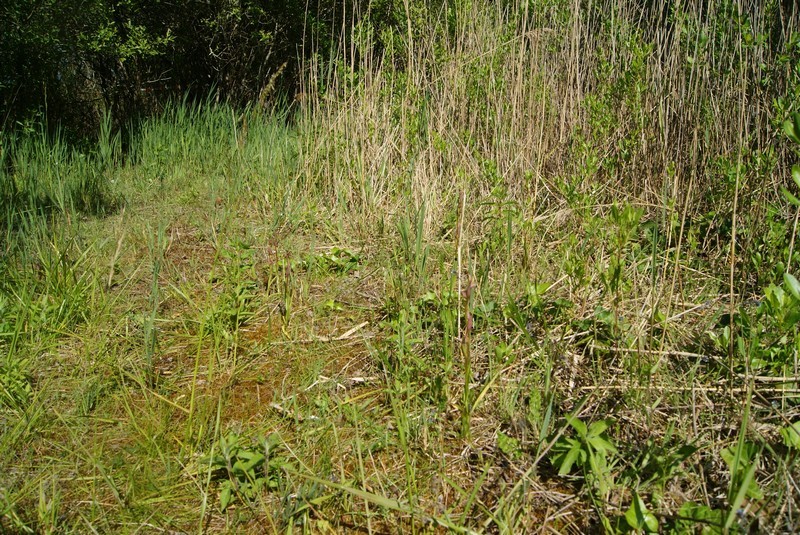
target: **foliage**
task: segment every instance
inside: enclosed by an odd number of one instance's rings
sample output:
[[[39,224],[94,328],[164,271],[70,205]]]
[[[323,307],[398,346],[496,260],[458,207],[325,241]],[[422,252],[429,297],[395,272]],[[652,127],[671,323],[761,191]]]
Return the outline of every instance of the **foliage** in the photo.
[[[625,513],[623,517],[624,523],[618,527],[618,531],[622,533],[634,532],[641,533],[659,533],[659,524],[658,520],[654,514],[648,510],[645,503],[638,493],[634,493],[632,504]]]
[[[687,502],[682,505],[677,514],[678,518],[668,529],[667,533],[678,535],[686,535],[699,533],[703,535],[716,535],[724,533],[723,528],[724,512],[710,507],[692,502]]]
[[[223,512],[237,499],[248,502],[258,499],[261,493],[279,489],[281,481],[281,470],[286,461],[285,457],[279,454],[280,437],[273,434],[254,445],[248,444],[248,441],[236,433],[230,432],[219,439],[219,454],[207,459],[211,470],[221,473],[221,482],[219,486],[219,507]]]
[[[734,316],[735,326],[727,325],[709,334],[718,348],[726,351],[730,346],[732,333],[734,333],[734,349],[739,367],[748,366],[753,370],[781,374],[792,366],[798,340],[796,325],[800,315],[800,286],[792,274],[784,273],[784,285],[770,284],[765,290],[764,297],[754,312],[746,306],[741,308]]]
[[[253,250],[247,244],[239,242],[221,252],[222,263],[219,272],[213,276],[212,281],[218,283],[220,291],[212,307],[206,312],[205,321],[210,332],[219,328],[225,338],[230,338],[237,332],[239,328],[251,318],[253,314],[251,303],[255,297],[258,286],[254,267]]]
[[[361,262],[359,255],[345,248],[337,247],[333,248],[320,254],[313,255],[309,255],[306,260],[300,266],[310,269],[316,268],[323,272],[336,273],[350,273],[356,270],[359,266]]]
[[[306,28],[311,28],[320,35],[331,34],[345,3],[338,0],[320,0],[309,4],[217,1],[194,4],[129,0],[52,1],[10,0],[0,7],[0,114],[3,118],[2,131],[44,110],[51,125],[62,124],[78,135],[92,136],[104,111],[112,114],[118,126],[127,126],[128,121],[142,114],[161,109],[168,99],[180,98],[187,90],[196,98],[203,98],[212,90],[237,103],[275,98],[276,80],[286,88],[297,84],[298,52],[311,52],[302,46]]]
[[[744,441],[738,449],[733,447],[723,449],[720,454],[730,470],[732,479],[731,488],[737,491],[744,486],[744,491],[747,498],[756,499],[762,499],[764,496],[758,484],[752,477],[757,465],[761,449],[761,447],[755,443]]]
[[[784,444],[788,448],[797,450],[800,449],[800,422],[795,422],[790,425],[780,428],[780,434]]]
[[[5,408],[16,411],[23,410],[27,407],[33,395],[33,390],[30,378],[25,371],[29,364],[23,359],[14,358],[10,352],[6,357],[6,362],[0,365],[0,403]]]
[[[608,420],[598,420],[588,426],[576,417],[571,416],[566,420],[576,433],[576,438],[565,436],[560,437],[553,447],[551,461],[558,470],[559,475],[567,475],[577,466],[590,483],[596,486],[601,496],[605,495],[608,491],[612,482],[612,461],[611,456],[617,454],[617,449],[609,440],[606,431],[611,424]]]
[[[772,282],[764,290],[763,300],[759,303],[754,313],[749,312],[746,307],[742,307],[734,317],[736,330],[729,325],[724,326],[721,331],[709,333],[719,349],[734,347],[740,365],[746,365],[755,371],[766,370],[779,375],[787,373],[793,366],[800,342],[798,335],[797,325],[800,320],[800,283],[794,275],[788,271],[788,266],[778,265],[787,270],[782,272],[783,284],[779,286]],[[783,130],[787,137],[797,145],[800,145],[800,114],[796,113],[783,123]],[[800,201],[786,187],[782,187],[783,197],[800,211]],[[800,165],[795,164],[792,168],[792,179],[800,189]],[[790,247],[788,263],[790,266],[793,254]]]

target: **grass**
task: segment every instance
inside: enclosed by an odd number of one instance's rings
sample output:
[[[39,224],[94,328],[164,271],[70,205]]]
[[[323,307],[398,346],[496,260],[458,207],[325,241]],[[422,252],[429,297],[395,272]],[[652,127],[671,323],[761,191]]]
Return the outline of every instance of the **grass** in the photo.
[[[794,17],[781,30],[767,26],[771,14],[749,6],[731,23],[734,4],[672,13],[671,32],[654,32],[660,13],[639,14],[630,3],[598,3],[592,11],[534,2],[503,10],[458,2],[442,13],[427,12],[400,36],[385,36],[383,57],[345,49],[335,70],[307,64],[305,96],[290,112],[180,102],[141,124],[125,145],[106,128],[95,145],[78,149],[39,134],[20,132],[2,138],[3,255],[0,264],[0,528],[10,532],[502,532],[791,532],[797,530],[797,328],[800,286],[792,276],[795,209],[780,193],[798,156],[781,125],[795,110],[797,74],[783,56],[797,54]]]

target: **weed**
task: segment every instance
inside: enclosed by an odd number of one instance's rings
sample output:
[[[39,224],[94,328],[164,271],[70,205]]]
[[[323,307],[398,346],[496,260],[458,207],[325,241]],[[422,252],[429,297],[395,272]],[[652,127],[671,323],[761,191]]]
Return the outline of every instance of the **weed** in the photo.
[[[631,532],[638,533],[659,533],[659,522],[655,515],[649,511],[643,499],[636,493],[633,494],[633,502],[616,527],[617,533],[627,533]]]
[[[559,475],[566,475],[571,473],[574,467],[579,468],[589,484],[597,489],[601,497],[605,496],[613,483],[612,469],[613,465],[613,457],[617,452],[615,446],[610,442],[606,432],[611,423],[606,420],[598,420],[587,426],[577,417],[569,416],[566,423],[575,431],[576,437],[561,436],[555,443],[552,450],[551,462],[558,470]]]
[[[303,268],[310,269],[316,268],[323,272],[332,273],[350,273],[358,269],[361,260],[358,255],[347,249],[333,246],[330,250],[318,255],[309,255],[307,259],[301,264]]]
[[[703,535],[716,535],[724,533],[723,528],[724,512],[717,509],[713,509],[706,505],[699,504],[692,502],[687,502],[681,506],[677,513],[678,519],[668,528],[667,533],[678,535],[694,533],[700,533]]]
[[[25,359],[13,358],[13,353],[9,352],[6,356],[6,361],[0,369],[0,399],[4,407],[13,411],[24,411],[27,407],[33,395],[33,389],[30,376],[28,370],[30,365]]]
[[[288,462],[280,453],[280,437],[273,435],[260,440],[254,445],[248,444],[248,440],[233,432],[228,432],[225,436],[221,437],[218,444],[219,454],[213,455],[200,464],[208,463],[212,471],[222,475],[216,476],[222,480],[219,486],[219,507],[224,512],[236,499],[248,504],[256,503],[263,493],[279,489],[281,485],[282,466]]]

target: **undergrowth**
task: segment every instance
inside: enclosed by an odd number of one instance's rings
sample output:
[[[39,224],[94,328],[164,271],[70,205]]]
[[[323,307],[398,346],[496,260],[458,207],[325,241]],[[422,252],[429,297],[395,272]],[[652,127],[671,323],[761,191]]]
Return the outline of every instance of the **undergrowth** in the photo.
[[[304,95],[287,111],[180,102],[139,125],[124,148],[107,123],[96,144],[76,148],[29,130],[2,134],[0,156],[3,247],[0,270],[0,529],[11,532],[260,531],[279,532],[621,532],[797,532],[798,369],[800,286],[796,277],[800,135],[797,15],[778,3],[675,4],[668,10],[639,11],[635,2],[482,4],[460,0],[436,10],[405,1],[409,32],[373,34],[365,17],[340,57],[306,65]]]

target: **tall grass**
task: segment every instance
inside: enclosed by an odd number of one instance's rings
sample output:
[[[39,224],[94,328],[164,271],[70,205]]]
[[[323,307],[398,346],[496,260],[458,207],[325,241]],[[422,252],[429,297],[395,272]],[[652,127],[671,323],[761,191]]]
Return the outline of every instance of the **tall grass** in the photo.
[[[449,2],[413,20],[415,33],[380,36],[383,53],[374,52],[378,36],[354,28],[350,50],[342,51],[342,64],[337,70],[308,65],[307,91],[314,113],[303,157],[311,180],[318,180],[330,199],[379,212],[397,212],[404,203],[428,204],[428,232],[456,203],[460,190],[468,191],[471,202],[480,202],[499,189],[524,206],[528,218],[555,208],[628,200],[646,207],[646,216],[667,227],[676,220],[699,220],[713,229],[700,239],[729,241],[737,217],[758,228],[788,174],[789,150],[777,127],[796,107],[797,15],[779,2],[688,2],[644,9],[640,2],[598,2],[493,3],[491,7],[472,2]],[[752,234],[741,241],[745,248],[760,246]]]
[[[797,158],[779,128],[798,105],[798,15],[784,2],[675,2],[664,8],[632,1],[461,2],[396,2],[399,26],[381,25],[366,15],[342,26],[342,49],[304,66],[303,93],[286,112],[255,106],[239,111],[219,102],[175,102],[121,139],[105,127],[97,144],[77,149],[36,134],[1,138],[4,251],[0,271],[0,489],[0,530],[52,531],[432,532],[669,532],[796,531],[797,361],[800,284],[785,268],[793,265],[791,196],[779,195]]]
[[[349,224],[363,240],[382,239],[397,221],[400,251],[409,249],[408,220],[423,214],[416,241],[432,251],[423,272],[398,267],[389,279],[391,342],[379,359],[388,375],[399,439],[407,460],[409,416],[397,414],[397,399],[440,392],[460,409],[464,438],[476,413],[497,423],[503,431],[502,452],[513,455],[532,427],[558,447],[576,417],[554,424],[551,412],[523,415],[511,389],[495,388],[491,356],[534,351],[533,372],[513,374],[506,380],[549,384],[553,366],[568,376],[544,397],[562,402],[561,417],[576,402],[589,419],[614,411],[613,391],[650,426],[647,408],[669,397],[676,406],[688,401],[669,385],[696,373],[670,357],[672,350],[697,355],[707,352],[712,338],[720,361],[705,378],[727,376],[729,396],[736,398],[753,378],[752,362],[764,373],[763,344],[752,340],[771,312],[748,312],[739,305],[781,282],[792,237],[790,206],[778,192],[787,185],[794,154],[779,125],[797,108],[800,73],[797,69],[799,17],[795,6],[780,2],[685,2],[660,5],[637,2],[451,2],[424,8],[410,1],[402,5],[408,28],[371,32],[369,10],[359,24],[341,29],[346,38],[334,66],[312,62],[306,65],[302,155],[303,179],[332,213],[349,214]],[[583,453],[589,493],[604,529],[616,529],[606,515],[614,469],[587,444]],[[524,496],[513,496],[484,525],[517,530],[528,505]],[[425,328],[425,305],[458,317],[456,336]],[[508,414],[471,409],[471,396],[512,402]],[[573,390],[579,384],[593,398],[591,415]],[[704,442],[709,437],[684,429],[684,440]],[[464,360],[453,367],[451,343],[461,350]],[[480,341],[472,340],[473,319],[484,331]],[[726,512],[728,530],[742,500]],[[449,383],[459,384],[465,394],[459,401]],[[715,333],[729,320],[722,339]],[[740,498],[751,491],[737,487]]]

